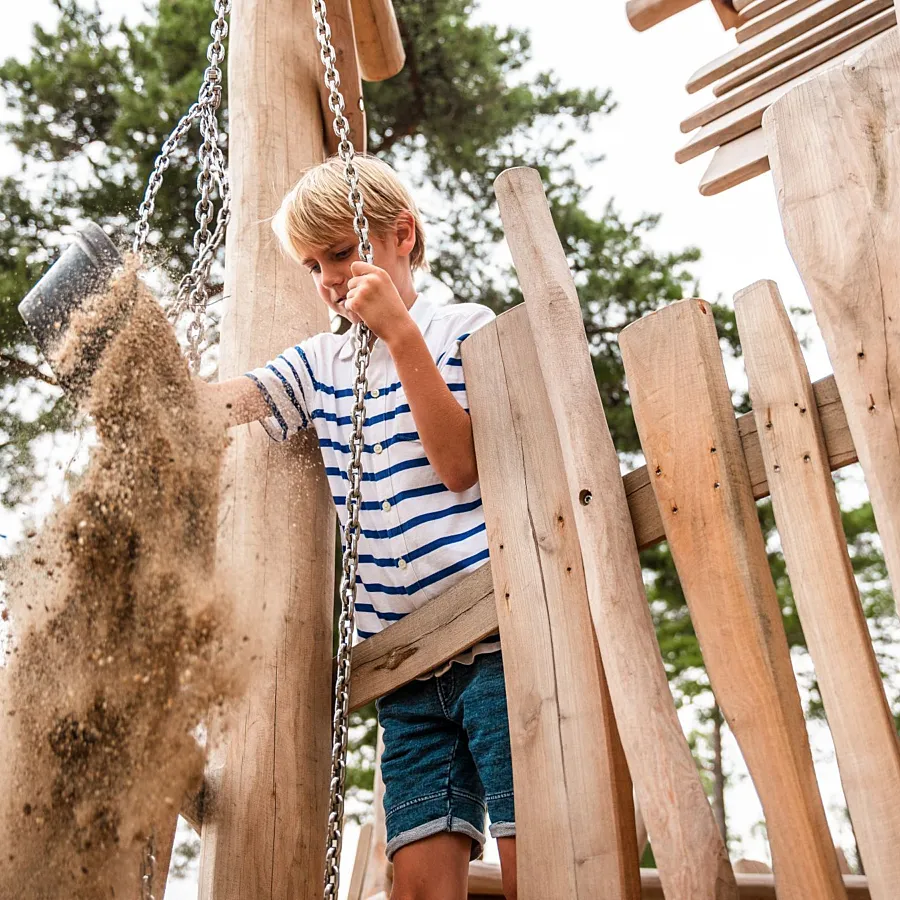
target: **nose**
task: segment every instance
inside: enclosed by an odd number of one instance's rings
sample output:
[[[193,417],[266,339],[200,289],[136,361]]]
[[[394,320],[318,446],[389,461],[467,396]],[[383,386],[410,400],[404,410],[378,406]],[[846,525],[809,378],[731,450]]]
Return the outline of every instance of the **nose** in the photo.
[[[339,288],[344,280],[344,274],[339,267],[333,266],[328,266],[322,269],[322,282],[323,286],[332,290]]]

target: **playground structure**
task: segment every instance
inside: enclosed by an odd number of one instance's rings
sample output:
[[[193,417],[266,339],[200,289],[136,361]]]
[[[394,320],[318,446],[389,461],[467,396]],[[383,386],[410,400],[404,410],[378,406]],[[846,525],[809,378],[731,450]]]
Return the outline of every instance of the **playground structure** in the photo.
[[[622,477],[593,374],[576,290],[536,171],[507,170],[495,182],[499,206],[525,300],[465,341],[463,353],[492,561],[434,601],[355,649],[349,697],[355,709],[445,662],[499,628],[504,645],[516,796],[518,891],[525,900],[663,898],[667,900],[894,898],[900,879],[900,751],[852,573],[830,473],[859,460],[865,472],[891,576],[900,579],[900,440],[892,398],[900,395],[900,370],[890,352],[900,319],[896,247],[900,40],[893,29],[822,70],[770,99],[759,115],[787,237],[823,331],[836,374],[812,385],[775,285],[759,281],[738,294],[737,309],[754,411],[735,419],[710,307],[700,299],[678,302],[626,327],[619,339],[647,465]],[[303,438],[275,448],[257,429],[236,431],[223,474],[218,560],[232,572],[241,602],[274,610],[282,625],[277,645],[269,647],[218,751],[208,763],[204,790],[181,810],[202,835],[201,897],[210,900],[318,897],[329,785],[334,513],[314,442]],[[328,327],[310,280],[278,252],[264,222],[301,169],[333,151],[312,20],[308,8],[283,0],[235,0],[229,62],[232,223],[228,239],[219,375],[226,379],[279,352],[287,333],[297,340]],[[775,874],[729,860],[676,714],[644,593],[637,551],[664,540],[670,544],[716,696],[743,753],[764,807]],[[754,500],[771,494],[799,612],[816,668],[866,876],[843,873],[826,824]],[[328,14],[357,149],[365,122],[360,79],[390,78],[403,64],[402,44],[390,0],[333,0]],[[382,820],[362,831],[349,900],[389,894]],[[761,8],[801,10],[803,1],[712,2],[727,26]],[[470,897],[501,896],[499,871],[478,862],[470,870]],[[166,872],[175,820],[156,844],[157,871]],[[641,871],[638,858],[649,833],[659,869]],[[652,0],[643,7],[674,12],[698,0]]]

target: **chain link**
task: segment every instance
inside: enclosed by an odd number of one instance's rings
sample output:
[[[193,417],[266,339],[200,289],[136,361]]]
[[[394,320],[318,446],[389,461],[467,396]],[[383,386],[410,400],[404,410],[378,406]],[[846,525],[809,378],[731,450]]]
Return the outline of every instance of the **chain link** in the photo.
[[[329,807],[324,878],[324,898],[336,900],[339,889],[344,810],[344,793],[348,736],[350,674],[355,611],[360,526],[363,438],[368,365],[371,348],[371,332],[363,322],[353,326],[355,378],[353,388],[354,403],[351,415],[353,430],[350,442],[349,484],[346,500],[347,519],[342,534],[343,554],[340,590],[341,610],[339,620]],[[334,116],[333,129],[339,139],[338,154],[345,167],[345,178],[348,188],[347,200],[354,217],[353,227],[359,241],[358,250],[360,259],[371,264],[373,258],[358,171],[354,163],[355,152],[350,136],[350,125],[344,114],[345,102],[340,90],[340,76],[335,64],[336,58],[324,0],[312,0],[312,8],[324,71],[324,83],[329,92],[329,107]]]
[[[141,891],[140,896],[141,900],[155,900],[153,892],[153,884],[156,866],[155,845],[155,834],[151,832],[151,835],[144,849],[141,864]]]
[[[197,179],[197,188],[200,198],[194,209],[198,227],[192,239],[196,254],[190,270],[181,280],[175,298],[168,311],[168,318],[174,322],[188,309],[193,315],[187,327],[188,358],[192,371],[198,372],[203,349],[204,322],[209,293],[209,273],[225,235],[230,216],[231,192],[224,155],[220,146],[217,114],[222,98],[222,64],[225,57],[224,41],[228,33],[227,17],[231,8],[231,0],[214,0],[215,17],[210,28],[212,40],[207,49],[208,66],[205,70],[197,101],[189,109],[163,144],[148,181],[143,200],[139,208],[132,250],[136,254],[142,253],[150,234],[150,221],[155,209],[156,198],[175,151],[196,122],[200,131],[201,143],[198,153],[200,169]],[[220,202],[217,212],[212,199],[213,188],[218,191]]]

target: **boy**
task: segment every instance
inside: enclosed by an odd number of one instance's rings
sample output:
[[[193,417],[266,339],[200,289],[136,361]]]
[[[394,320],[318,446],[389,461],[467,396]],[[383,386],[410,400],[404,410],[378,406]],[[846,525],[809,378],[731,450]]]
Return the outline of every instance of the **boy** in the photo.
[[[368,325],[374,338],[368,367],[356,619],[360,639],[371,636],[438,595],[486,562],[488,551],[459,347],[467,335],[493,318],[491,311],[477,304],[434,305],[416,293],[412,273],[425,266],[423,226],[414,202],[391,168],[372,157],[356,157],[375,264],[359,262],[341,161],[334,158],[309,170],[285,198],[272,224],[286,252],[312,274],[320,297],[333,313]],[[516,898],[513,790],[505,691],[499,637],[492,636],[441,668],[376,701],[385,743],[382,765],[389,859],[394,863],[393,900],[465,900],[469,858],[479,856],[487,808],[498,843],[506,900]],[[351,336],[319,333],[242,378],[204,387],[212,402],[226,406],[230,425],[260,420],[271,438],[282,441],[303,428],[315,428],[341,523],[345,521],[354,373]]]

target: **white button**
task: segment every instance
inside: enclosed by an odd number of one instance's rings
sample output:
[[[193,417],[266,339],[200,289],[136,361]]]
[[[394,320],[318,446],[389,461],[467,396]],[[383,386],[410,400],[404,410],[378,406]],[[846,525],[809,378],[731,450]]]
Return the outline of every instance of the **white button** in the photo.
[[[404,558],[400,558],[398,561],[398,565],[400,569],[406,569],[407,567],[407,563]]]
[[[381,443],[376,443],[373,448],[375,453],[380,455],[383,451],[383,447]]]
[[[377,389],[373,389],[370,393],[371,397],[374,398],[378,398],[381,392]]]
[[[382,503],[382,507],[383,511],[388,512],[392,509],[391,504],[389,501],[385,501]]]

